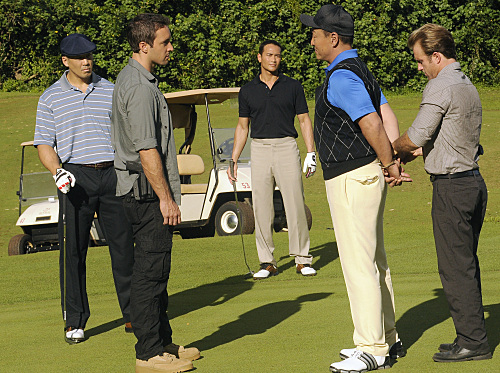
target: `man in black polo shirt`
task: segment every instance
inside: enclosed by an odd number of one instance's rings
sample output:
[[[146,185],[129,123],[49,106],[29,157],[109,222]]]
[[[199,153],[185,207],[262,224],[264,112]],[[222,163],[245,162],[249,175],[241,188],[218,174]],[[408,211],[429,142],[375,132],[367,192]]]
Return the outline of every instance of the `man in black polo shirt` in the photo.
[[[307,152],[303,170],[307,177],[312,176],[316,170],[316,166],[312,126],[302,86],[298,81],[279,73],[282,47],[275,41],[267,40],[260,45],[257,57],[261,65],[261,72],[253,80],[241,88],[239,95],[239,121],[235,132],[232,158],[234,162],[234,179],[228,168],[228,176],[231,182],[235,182],[237,175],[237,161],[245,145],[251,122],[251,159],[252,197],[255,221],[256,244],[261,265],[259,271],[254,275],[254,279],[262,279],[278,274],[277,264],[272,253],[275,249],[272,234],[272,228],[274,216],[273,199],[274,188],[277,184],[282,194],[287,220],[289,239],[289,254],[295,258],[297,272],[305,276],[314,276],[317,272],[311,267],[312,257],[309,253],[310,243],[304,201],[304,194],[300,169],[300,154],[295,140],[298,136],[294,126],[294,118],[298,117]]]

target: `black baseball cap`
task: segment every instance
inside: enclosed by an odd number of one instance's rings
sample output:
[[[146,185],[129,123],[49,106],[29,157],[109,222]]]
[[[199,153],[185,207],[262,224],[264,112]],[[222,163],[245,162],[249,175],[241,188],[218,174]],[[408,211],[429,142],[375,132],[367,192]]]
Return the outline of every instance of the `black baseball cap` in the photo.
[[[352,16],[340,5],[330,4],[322,6],[314,17],[309,15],[303,14],[300,15],[300,21],[305,25],[317,29],[322,29],[328,32],[334,32],[344,36],[354,36],[354,24]]]
[[[64,56],[70,57],[84,55],[93,52],[97,49],[96,44],[91,41],[87,36],[78,33],[74,33],[67,36],[62,40],[60,45],[61,53]]]

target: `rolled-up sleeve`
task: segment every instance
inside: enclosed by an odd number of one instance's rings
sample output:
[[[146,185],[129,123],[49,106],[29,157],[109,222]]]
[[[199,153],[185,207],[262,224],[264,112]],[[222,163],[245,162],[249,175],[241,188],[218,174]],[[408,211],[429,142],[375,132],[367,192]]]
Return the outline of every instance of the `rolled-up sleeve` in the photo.
[[[418,147],[424,146],[429,140],[431,140],[441,123],[450,103],[450,96],[449,92],[438,91],[428,95],[424,90],[423,98],[416,118],[407,132],[409,139]]]
[[[139,84],[127,91],[126,104],[128,121],[131,131],[131,140],[134,146],[135,151],[151,149],[157,147],[155,120],[159,112],[154,94],[149,87]]]

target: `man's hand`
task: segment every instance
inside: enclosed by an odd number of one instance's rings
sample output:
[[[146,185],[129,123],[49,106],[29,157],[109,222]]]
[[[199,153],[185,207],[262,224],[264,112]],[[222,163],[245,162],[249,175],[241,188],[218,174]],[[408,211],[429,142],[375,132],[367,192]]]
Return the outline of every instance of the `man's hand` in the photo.
[[[304,173],[305,173],[306,178],[313,176],[316,170],[316,157],[315,152],[308,152],[304,161],[303,172]]]
[[[235,160],[233,169],[232,171],[230,166],[229,166],[227,170],[228,178],[231,184],[235,184],[233,183],[237,181],[237,172],[238,166],[236,161]]]
[[[170,200],[164,201],[160,200],[160,205],[159,203],[160,210],[164,218],[163,225],[168,225],[175,226],[181,222],[181,215],[180,210],[178,206],[174,200]]]
[[[404,172],[404,170],[401,165],[400,159],[396,159],[393,166],[383,169],[384,178],[386,182],[387,183],[388,183],[390,187],[402,185],[402,182],[411,182],[413,181],[411,177],[408,173]],[[391,176],[396,169],[399,171],[399,178],[394,176]]]
[[[57,188],[63,193],[65,194],[69,192],[71,188],[75,186],[76,180],[76,179],[73,174],[68,171],[61,168],[58,168],[55,175],[53,175]]]

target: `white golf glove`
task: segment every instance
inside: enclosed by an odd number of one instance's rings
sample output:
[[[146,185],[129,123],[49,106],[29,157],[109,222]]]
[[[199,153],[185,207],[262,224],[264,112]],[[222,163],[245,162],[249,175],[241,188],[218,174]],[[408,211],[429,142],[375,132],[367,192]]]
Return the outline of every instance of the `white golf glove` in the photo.
[[[305,174],[306,178],[313,176],[316,170],[316,157],[315,152],[308,152],[304,161],[303,171]]]
[[[72,174],[68,171],[61,168],[58,168],[55,175],[53,175],[57,188],[63,193],[65,194],[69,192],[70,188],[75,186],[76,180],[76,179],[73,174]]]

